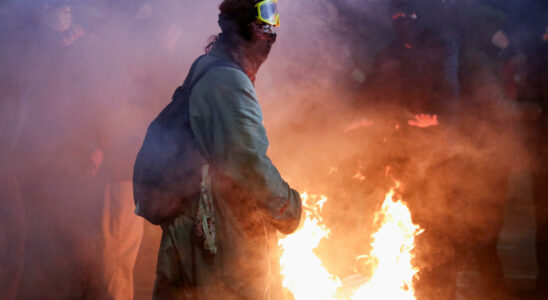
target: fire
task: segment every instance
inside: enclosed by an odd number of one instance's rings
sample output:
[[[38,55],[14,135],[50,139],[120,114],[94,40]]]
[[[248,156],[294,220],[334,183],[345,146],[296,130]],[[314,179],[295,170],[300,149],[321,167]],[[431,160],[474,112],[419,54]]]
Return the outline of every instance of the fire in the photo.
[[[321,261],[314,252],[322,239],[327,237],[330,232],[322,222],[320,214],[323,204],[327,201],[327,197],[321,196],[319,201],[312,204],[308,201],[315,200],[315,196],[309,197],[307,193],[301,194],[305,216],[304,222],[299,230],[292,234],[280,240],[279,244],[282,250],[282,254],[280,258],[281,272],[283,279],[283,286],[290,290],[296,300],[307,299],[335,299],[335,294],[337,290],[341,285],[339,279],[332,275],[326,270]]]
[[[373,234],[372,250],[369,256],[370,260],[374,263],[374,270],[370,280],[359,288],[351,298],[352,300],[363,299],[399,299],[404,300],[411,299],[415,299],[413,285],[412,281],[419,270],[412,265],[414,242],[416,235],[420,234],[422,229],[417,225],[413,224],[410,212],[408,208],[401,200],[395,201],[393,199],[395,193],[393,188],[386,196],[382,206],[381,211],[377,213],[376,220],[381,222],[381,226],[377,232]]]
[[[406,300],[415,299],[413,284],[413,279],[419,271],[412,265],[414,242],[416,236],[421,233],[420,227],[412,222],[411,214],[405,203],[400,200],[393,200],[395,193],[393,188],[386,196],[381,209],[376,215],[375,223],[380,224],[378,231],[372,235],[372,252],[366,256],[372,270],[368,281],[357,288],[350,298],[354,300],[361,299],[387,299]],[[323,196],[313,204],[309,202],[318,198],[304,193],[302,196],[305,215],[303,226],[293,234],[281,239],[279,243],[282,250],[280,261],[283,284],[293,295],[296,300],[321,299],[341,299],[341,293],[337,294],[338,289],[343,288],[340,279],[328,272],[314,252],[321,240],[328,237],[330,230],[322,223],[321,209],[327,198]]]

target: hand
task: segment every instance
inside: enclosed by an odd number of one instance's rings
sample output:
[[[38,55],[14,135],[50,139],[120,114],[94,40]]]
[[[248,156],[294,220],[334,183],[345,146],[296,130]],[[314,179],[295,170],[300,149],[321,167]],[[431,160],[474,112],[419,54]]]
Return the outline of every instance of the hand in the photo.
[[[408,122],[409,126],[412,126],[422,128],[437,126],[439,125],[438,119],[436,115],[422,114],[418,115],[415,115],[415,119],[413,120],[409,120]]]
[[[48,9],[42,14],[41,19],[42,23],[48,27],[54,30],[59,32],[63,32],[69,29],[72,25],[72,14],[70,6],[64,5]]]

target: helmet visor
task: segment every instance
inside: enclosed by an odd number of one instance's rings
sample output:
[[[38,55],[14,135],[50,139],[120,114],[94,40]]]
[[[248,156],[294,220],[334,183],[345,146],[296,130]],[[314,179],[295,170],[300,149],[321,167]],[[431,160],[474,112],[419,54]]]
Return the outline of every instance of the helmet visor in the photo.
[[[277,0],[266,0],[258,3],[254,6],[257,8],[257,20],[264,23],[274,26],[279,26],[279,15],[277,5]]]

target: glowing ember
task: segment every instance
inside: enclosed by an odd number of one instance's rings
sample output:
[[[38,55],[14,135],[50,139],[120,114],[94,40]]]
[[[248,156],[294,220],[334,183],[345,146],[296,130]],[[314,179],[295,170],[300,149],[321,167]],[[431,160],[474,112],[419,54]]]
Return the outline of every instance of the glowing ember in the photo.
[[[347,126],[344,131],[345,133],[351,131],[361,128],[368,127],[374,125],[373,121],[367,119],[363,119],[358,121],[357,121]]]
[[[410,211],[401,200],[393,201],[395,191],[391,190],[386,196],[381,209],[376,215],[375,222],[380,224],[379,230],[372,235],[373,240],[371,253],[365,257],[372,270],[368,281],[357,288],[350,299],[393,299],[400,300],[415,299],[412,281],[419,270],[412,265],[414,243],[415,237],[422,232],[418,225],[412,223]],[[300,229],[279,241],[282,251],[280,261],[284,287],[290,290],[296,300],[321,299],[335,299],[342,296],[336,292],[342,285],[340,280],[326,270],[321,261],[314,252],[321,240],[329,235],[329,230],[322,222],[321,209],[327,198],[323,196],[316,202],[317,197],[303,193],[302,197],[305,214],[305,220]]]
[[[282,249],[282,254],[280,259],[281,271],[283,278],[283,286],[290,290],[296,300],[315,299],[335,299],[334,295],[341,284],[339,280],[325,269],[321,261],[314,252],[321,240],[329,235],[329,230],[322,224],[322,220],[320,215],[321,209],[327,198],[322,196],[318,202],[312,204],[308,201],[315,200],[314,196],[310,197],[305,193],[301,195],[303,203],[305,218],[304,222],[299,230],[292,234],[280,240],[279,243]]]
[[[363,181],[367,178],[360,172],[362,171],[358,171],[353,177],[353,178],[359,180],[359,181]]]

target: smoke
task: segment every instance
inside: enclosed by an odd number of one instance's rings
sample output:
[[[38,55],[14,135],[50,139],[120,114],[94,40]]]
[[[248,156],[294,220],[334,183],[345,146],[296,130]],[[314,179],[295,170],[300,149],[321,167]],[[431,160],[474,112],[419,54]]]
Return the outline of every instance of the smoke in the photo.
[[[468,86],[461,91],[464,129],[459,133],[445,131],[444,120],[440,120],[441,129],[430,135],[414,134],[385,125],[386,118],[374,105],[382,99],[365,99],[371,107],[356,107],[354,103],[364,100],[361,89],[374,65],[376,55],[395,38],[390,23],[386,0],[301,1],[280,1],[281,27],[277,29],[278,39],[268,60],[258,72],[256,87],[265,117],[265,124],[271,143],[269,154],[287,181],[301,192],[325,194],[331,199],[325,207],[327,225],[332,228],[332,237],[319,250],[332,272],[342,277],[354,271],[356,255],[368,253],[372,220],[394,178],[409,188],[400,192],[411,201],[427,229],[440,227],[453,233],[459,247],[470,248],[470,232],[474,233],[480,243],[494,238],[499,215],[485,213],[502,206],[508,172],[512,166],[529,164],[518,119],[508,106],[504,88],[498,77],[496,62],[484,48],[462,51],[460,65],[475,74],[460,80]],[[202,53],[208,37],[218,33],[217,18],[219,1],[157,1],[47,1],[4,2],[0,5],[1,33],[0,73],[2,161],[9,162],[17,175],[29,225],[28,261],[41,271],[71,268],[57,265],[68,252],[84,264],[95,264],[92,242],[100,240],[104,190],[98,193],[96,187],[104,182],[100,170],[111,169],[109,180],[130,181],[133,162],[148,125],[169,101],[175,88],[182,83],[193,60]],[[475,21],[483,17],[473,15],[474,4],[467,4],[457,17]],[[132,203],[126,199],[124,210],[132,212]],[[436,253],[449,261],[454,253]],[[53,257],[48,263],[37,263],[46,255]],[[477,61],[484,63],[484,70],[477,71]],[[37,278],[24,278],[23,287]],[[60,281],[73,274],[60,274]],[[485,21],[498,25],[499,19]],[[395,139],[403,132],[410,135]]]
[[[434,270],[455,260],[463,259],[461,253],[471,253],[496,242],[501,226],[508,185],[508,175],[516,169],[533,164],[525,139],[530,129],[523,127],[522,115],[505,89],[505,84],[500,78],[500,68],[491,39],[495,33],[503,28],[504,14],[497,9],[469,1],[464,4],[450,1],[445,6],[429,8],[439,15],[429,15],[426,23],[442,22],[440,29],[463,47],[459,49],[459,70],[460,96],[458,130],[449,129],[447,118],[442,118],[438,129],[425,129],[426,134],[413,132],[402,122],[400,133],[384,124],[391,114],[379,114],[379,99],[365,99],[359,88],[373,67],[375,55],[394,39],[385,1],[344,1],[322,2],[299,1],[281,6],[282,15],[302,11],[308,13],[282,22],[279,32],[279,39],[269,60],[259,74],[257,88],[265,113],[267,129],[271,140],[271,156],[289,182],[301,191],[326,194],[330,199],[325,208],[326,222],[332,231],[331,237],[318,250],[331,272],[343,277],[356,267],[355,256],[369,252],[369,236],[377,229],[372,226],[372,219],[389,187],[393,186],[392,177],[403,183],[402,197],[411,207],[416,222],[428,231],[418,241],[417,265],[424,270]],[[363,100],[372,106],[358,109],[352,103]],[[385,169],[390,166],[392,176],[385,176]],[[392,82],[381,82],[388,90]],[[407,112],[410,120],[415,114]]]

